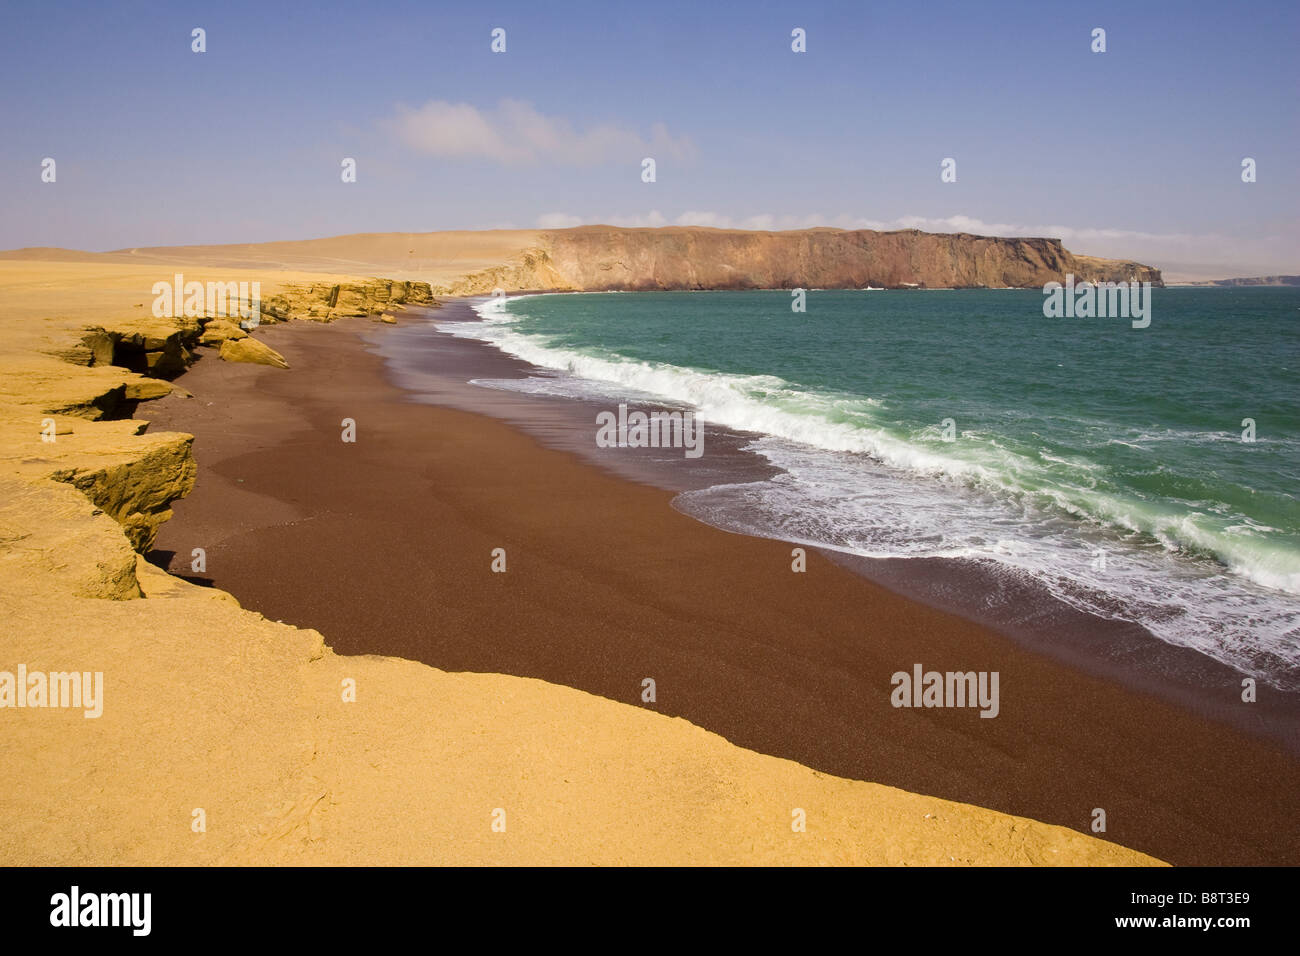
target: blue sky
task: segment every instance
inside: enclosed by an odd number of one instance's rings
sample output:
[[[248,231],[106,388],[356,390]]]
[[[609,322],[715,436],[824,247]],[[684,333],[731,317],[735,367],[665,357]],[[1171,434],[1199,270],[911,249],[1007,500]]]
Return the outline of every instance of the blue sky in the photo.
[[[0,248],[49,245],[100,250],[144,245],[261,241],[368,231],[418,231],[603,222],[651,225],[684,222],[766,228],[826,225],[1057,235],[1075,252],[1130,257],[1186,274],[1300,273],[1300,126],[1297,108],[1300,5],[1292,3],[649,3],[534,3],[55,3],[6,6],[0,44],[6,134],[0,142]],[[357,159],[357,183],[340,182],[341,158]],[[1256,159],[1258,182],[1241,183],[1242,157]],[[1090,52],[1092,28],[1106,29],[1107,53]],[[207,53],[191,53],[192,28],[206,29]],[[44,156],[58,162],[54,185],[39,180]],[[940,161],[957,160],[957,182],[940,182]],[[492,28],[506,29],[506,53],[490,52]],[[656,158],[657,182],[640,181],[644,156]],[[792,53],[790,31],[807,31],[807,53]]]

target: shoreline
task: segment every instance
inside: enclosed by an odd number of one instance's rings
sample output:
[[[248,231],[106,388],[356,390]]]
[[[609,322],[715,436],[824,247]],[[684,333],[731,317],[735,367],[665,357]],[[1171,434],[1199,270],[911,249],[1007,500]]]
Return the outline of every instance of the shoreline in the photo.
[[[150,565],[141,555],[194,482],[193,435],[155,430],[134,414],[162,395],[189,396],[185,388],[111,364],[106,339],[127,346],[125,359],[176,352],[196,334],[186,323],[141,320],[139,296],[152,280],[151,269],[42,263],[2,266],[0,445],[0,610],[7,623],[7,656],[0,672],[86,670],[104,677],[94,719],[60,705],[0,709],[12,732],[0,735],[0,765],[13,786],[0,788],[0,861],[12,866],[331,865],[1161,865],[1161,861],[1111,842],[1029,819],[814,772],[807,767],[740,748],[690,723],[553,684],[490,673],[450,674],[408,659],[336,655],[319,634],[268,620],[221,590],[196,586]],[[353,303],[391,300],[392,283],[345,275],[261,274],[289,295],[301,279],[322,290],[346,289]],[[217,360],[215,347],[203,367],[213,381],[258,375],[257,367]],[[252,439],[267,439],[266,425],[247,421]],[[509,834],[491,824],[509,808]],[[193,411],[211,407],[205,399],[184,398]],[[806,831],[792,825],[806,811]]]
[[[1251,707],[1240,706],[1241,672],[1194,649],[1169,643],[1132,620],[1102,617],[1067,605],[1036,580],[971,561],[951,558],[872,558],[807,544],[821,555],[897,595],[989,627],[1028,650],[1132,690],[1150,694],[1254,737],[1262,737],[1300,758],[1300,695],[1269,686]],[[781,470],[744,446],[764,435],[711,424],[707,461],[686,461],[649,450],[599,451],[592,442],[592,416],[606,408],[610,400],[545,393],[536,395],[466,385],[466,379],[527,378],[554,374],[478,340],[423,330],[418,321],[364,339],[385,358],[388,378],[416,399],[487,415],[522,429],[545,446],[567,452],[604,471],[673,492],[673,509],[725,532],[757,537],[767,536],[711,522],[679,504],[678,493],[724,484],[767,480]],[[481,320],[475,307],[481,296],[445,301],[435,314],[429,311],[430,324]],[[636,400],[637,407],[668,410],[679,407],[654,400]],[[554,294],[542,292],[507,293],[507,298]]]
[[[640,706],[640,680],[658,674],[657,709],[721,734],[733,743],[841,776],[865,779],[1087,831],[1093,807],[1105,807],[1111,823],[1103,837],[1177,863],[1295,862],[1287,805],[1298,780],[1295,761],[1274,747],[1184,711],[1032,654],[990,629],[910,601],[810,552],[807,575],[792,579],[787,545],[716,530],[670,508],[672,493],[612,476],[490,418],[415,402],[387,379],[381,358],[356,342],[375,326],[349,321],[324,327],[271,326],[258,334],[289,359],[292,371],[200,363],[181,380],[210,406],[171,397],[138,413],[158,426],[194,432],[201,481],[160,533],[158,548],[188,554],[195,540],[208,542],[210,580],[255,610],[321,631],[339,653],[404,656],[447,670],[483,670],[535,677]],[[983,722],[972,712],[891,709],[888,675],[920,661],[926,668],[1000,671],[1005,701],[1000,719]],[[336,423],[351,408],[358,423],[357,456],[344,461]],[[487,572],[494,545],[511,554],[507,575]]]

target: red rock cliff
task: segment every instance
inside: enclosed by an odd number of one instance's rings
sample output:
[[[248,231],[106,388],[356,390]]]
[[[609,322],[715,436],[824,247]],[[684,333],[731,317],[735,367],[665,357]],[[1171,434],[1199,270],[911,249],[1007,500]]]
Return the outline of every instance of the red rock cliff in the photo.
[[[449,291],[464,293],[528,289],[605,290],[910,287],[1038,287],[1072,273],[1081,281],[1145,281],[1162,285],[1159,269],[1132,262],[1073,255],[1057,239],[984,237],[966,234],[936,234],[910,230],[883,232],[822,228],[783,232],[758,232],[691,227],[647,229],[588,226],[539,233],[536,242],[507,264],[472,274]]]

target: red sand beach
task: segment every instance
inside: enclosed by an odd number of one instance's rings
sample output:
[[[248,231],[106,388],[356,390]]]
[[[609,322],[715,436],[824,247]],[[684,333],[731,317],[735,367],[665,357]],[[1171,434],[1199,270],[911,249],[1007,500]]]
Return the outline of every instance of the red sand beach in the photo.
[[[987,627],[901,597],[812,552],[804,574],[792,573],[790,545],[716,531],[672,510],[670,492],[612,474],[488,416],[413,402],[387,378],[383,361],[361,341],[376,326],[358,321],[271,327],[257,333],[290,362],[290,370],[204,360],[179,380],[195,397],[172,396],[139,409],[154,428],[192,432],[199,473],[198,486],[163,527],[154,557],[176,573],[211,581],[270,618],[320,630],[338,653],[403,656],[446,669],[536,677],[684,718],[747,748],[795,760],[819,770],[984,806],[1088,832],[1095,807],[1106,810],[1105,838],[1179,864],[1284,864],[1300,860],[1293,814],[1300,778],[1296,759],[1273,743],[1038,654]],[[972,708],[904,709],[890,706],[891,675],[917,665],[941,671],[998,671],[1001,712],[987,720]],[[206,573],[191,575],[189,555],[196,546],[206,549]],[[356,421],[356,443],[340,440],[344,418]],[[655,680],[656,702],[642,702],[643,679]],[[491,570],[496,548],[506,551],[507,573]]]

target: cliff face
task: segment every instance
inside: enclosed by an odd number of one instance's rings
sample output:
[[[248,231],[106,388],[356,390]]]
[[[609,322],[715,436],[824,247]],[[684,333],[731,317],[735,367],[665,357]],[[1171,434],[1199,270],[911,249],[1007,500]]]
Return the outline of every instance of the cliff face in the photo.
[[[1162,284],[1159,270],[1133,262],[1073,255],[1056,239],[983,237],[966,234],[934,234],[911,230],[885,232],[818,229],[773,233],[686,227],[639,229],[591,226],[541,233],[537,244],[506,264],[469,275],[449,290],[461,294],[530,289],[597,291],[626,290],[886,287],[890,288],[1039,287],[1073,273],[1078,281],[1143,281]]]

